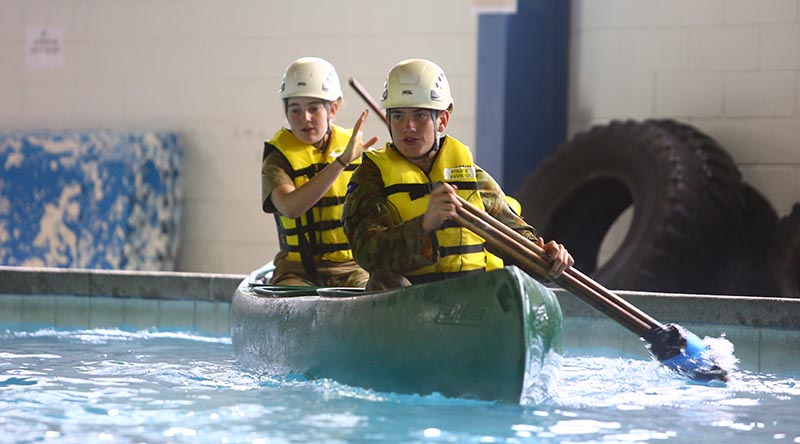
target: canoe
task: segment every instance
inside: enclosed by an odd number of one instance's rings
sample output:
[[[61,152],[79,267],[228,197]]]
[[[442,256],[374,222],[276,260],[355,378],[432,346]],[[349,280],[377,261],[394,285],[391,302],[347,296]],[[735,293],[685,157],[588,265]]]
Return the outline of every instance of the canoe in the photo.
[[[242,281],[231,299],[230,320],[232,340],[237,360],[241,365],[267,374],[281,376],[298,375],[309,379],[328,378],[343,384],[385,392],[426,395],[436,393],[442,396],[530,404],[544,400],[557,383],[561,364],[562,312],[554,293],[514,266],[489,272],[380,292],[366,292],[362,289],[273,286],[260,284],[257,271]]]

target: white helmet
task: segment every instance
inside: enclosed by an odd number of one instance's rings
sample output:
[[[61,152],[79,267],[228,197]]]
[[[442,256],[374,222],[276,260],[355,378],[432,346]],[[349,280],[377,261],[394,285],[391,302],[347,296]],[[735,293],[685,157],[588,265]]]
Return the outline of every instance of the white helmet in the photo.
[[[342,92],[339,78],[333,66],[325,60],[317,57],[304,57],[296,60],[287,67],[279,92],[280,98],[284,100],[293,97],[310,97],[322,99],[328,101],[335,101],[342,97]]]
[[[399,108],[423,108],[441,111],[446,109],[452,111],[453,101],[448,81],[443,71],[437,64],[425,59],[409,59],[396,64],[388,73],[380,100],[384,109]]]

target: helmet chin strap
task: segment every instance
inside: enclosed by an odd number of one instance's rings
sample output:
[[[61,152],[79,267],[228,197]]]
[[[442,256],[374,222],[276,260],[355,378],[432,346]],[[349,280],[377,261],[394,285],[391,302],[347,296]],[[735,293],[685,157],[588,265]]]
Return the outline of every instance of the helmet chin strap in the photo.
[[[428,151],[421,155],[412,157],[410,156],[405,156],[409,159],[413,161],[417,161],[422,160],[428,158],[431,152],[435,152],[438,148],[438,143],[434,143]]]
[[[326,113],[327,128],[325,133],[318,143],[319,143],[319,146],[314,145],[320,151],[324,152],[328,141],[330,140],[331,128],[331,121],[329,109],[329,102],[323,99],[323,105],[325,109]]]

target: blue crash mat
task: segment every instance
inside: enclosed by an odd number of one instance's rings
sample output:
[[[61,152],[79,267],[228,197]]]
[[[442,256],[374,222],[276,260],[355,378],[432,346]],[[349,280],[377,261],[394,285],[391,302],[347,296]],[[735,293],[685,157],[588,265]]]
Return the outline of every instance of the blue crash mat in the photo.
[[[177,134],[170,132],[130,132],[106,130],[67,130],[0,133],[0,265],[142,270],[174,270],[179,243],[182,152]]]

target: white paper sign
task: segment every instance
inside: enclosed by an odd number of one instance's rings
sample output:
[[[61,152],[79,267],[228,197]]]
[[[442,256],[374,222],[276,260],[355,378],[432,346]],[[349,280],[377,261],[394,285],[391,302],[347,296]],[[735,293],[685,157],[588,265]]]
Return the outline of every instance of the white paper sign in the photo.
[[[27,32],[27,59],[29,67],[38,68],[59,67],[63,66],[64,38],[64,32],[63,27],[30,27]]]
[[[514,14],[517,10],[517,0],[470,0],[470,7],[473,13],[478,14]]]

